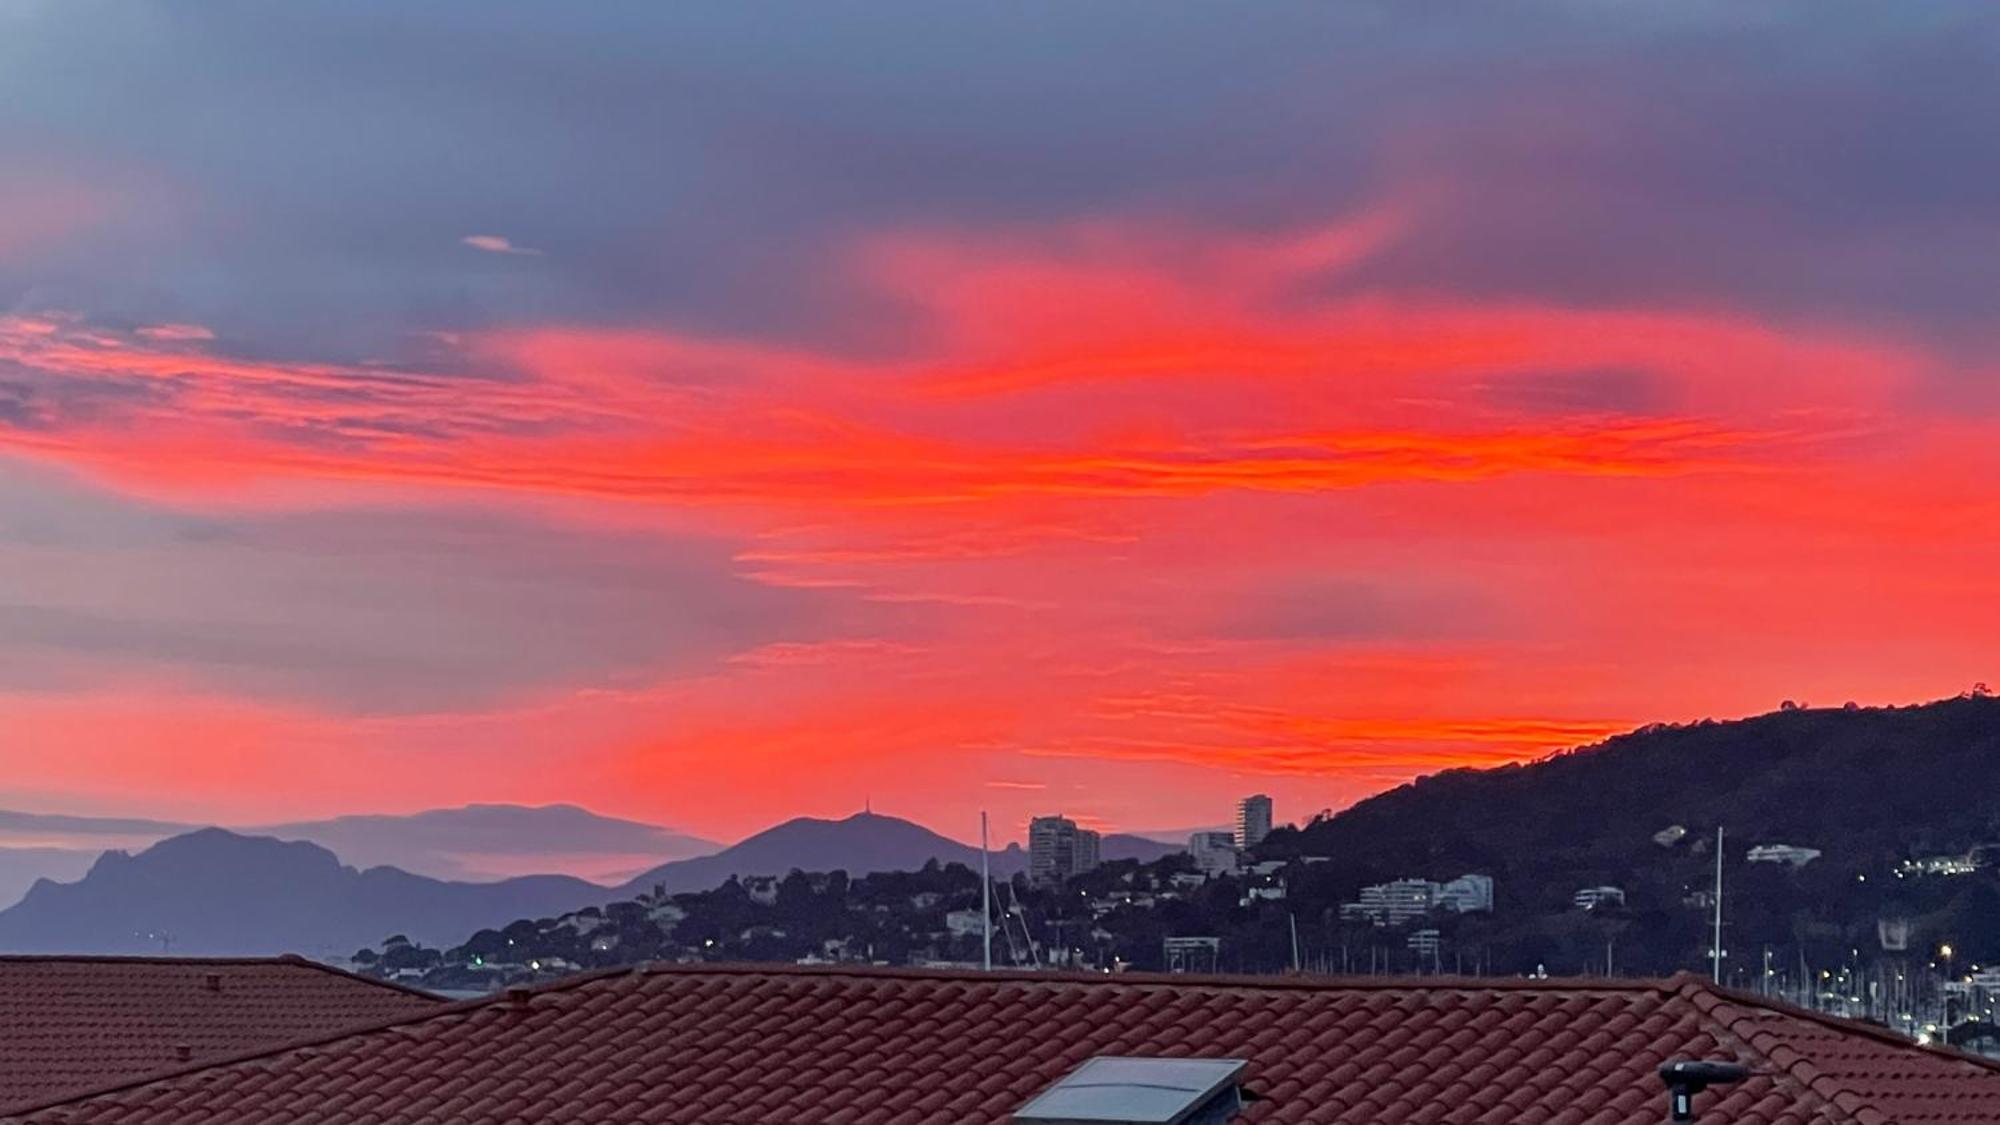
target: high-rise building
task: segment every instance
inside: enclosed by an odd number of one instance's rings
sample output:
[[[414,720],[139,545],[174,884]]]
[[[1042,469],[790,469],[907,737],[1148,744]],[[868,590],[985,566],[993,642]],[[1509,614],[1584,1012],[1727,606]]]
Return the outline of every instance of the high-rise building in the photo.
[[[1262,841],[1271,831],[1273,820],[1273,801],[1268,795],[1258,794],[1241,799],[1238,804],[1235,829],[1235,844],[1240,849],[1249,849]]]
[[[1072,857],[1071,875],[1084,873],[1097,867],[1101,861],[1101,835],[1096,831],[1079,828],[1076,832],[1074,849]]]
[[[1062,816],[1033,817],[1029,826],[1030,879],[1038,883],[1056,883],[1095,868],[1100,862],[1100,838],[1098,833],[1078,827],[1074,821]]]

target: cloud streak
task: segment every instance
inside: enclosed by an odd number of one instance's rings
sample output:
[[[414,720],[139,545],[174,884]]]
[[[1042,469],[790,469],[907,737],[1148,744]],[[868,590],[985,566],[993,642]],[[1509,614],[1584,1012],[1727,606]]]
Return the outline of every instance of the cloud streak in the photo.
[[[539,256],[543,254],[542,250],[517,245],[504,236],[492,235],[469,235],[459,239],[462,244],[474,249],[490,253],[508,255]]]

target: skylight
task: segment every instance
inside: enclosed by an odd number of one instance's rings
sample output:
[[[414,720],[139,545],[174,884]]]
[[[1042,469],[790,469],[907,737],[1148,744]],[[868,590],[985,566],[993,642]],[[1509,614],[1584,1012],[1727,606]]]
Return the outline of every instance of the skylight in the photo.
[[[1248,1063],[1232,1059],[1099,1057],[1087,1060],[1016,1111],[1015,1122],[1037,1125],[1216,1125],[1229,1120],[1242,1107],[1236,1081]]]

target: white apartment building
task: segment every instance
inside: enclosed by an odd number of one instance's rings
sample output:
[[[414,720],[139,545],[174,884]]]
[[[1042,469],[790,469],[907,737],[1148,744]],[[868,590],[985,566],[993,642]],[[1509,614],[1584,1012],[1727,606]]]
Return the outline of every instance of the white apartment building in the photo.
[[[1343,905],[1339,913],[1344,920],[1367,920],[1379,927],[1399,927],[1439,910],[1460,913],[1490,912],[1493,907],[1493,881],[1489,875],[1467,874],[1443,884],[1420,878],[1406,878],[1362,888],[1357,901]]]
[[[1625,892],[1619,887],[1607,885],[1582,888],[1575,892],[1572,902],[1575,907],[1585,910],[1593,910],[1603,907],[1623,907],[1626,902]]]
[[[1801,867],[1820,857],[1822,853],[1819,849],[1785,844],[1766,844],[1753,847],[1747,853],[1747,861],[1755,863],[1781,863],[1796,867]]]
[[[1273,801],[1268,795],[1258,794],[1243,798],[1238,802],[1234,840],[1237,849],[1249,849],[1262,841],[1271,831],[1273,824]]]
[[[1378,925],[1396,927],[1426,916],[1434,906],[1438,883],[1413,877],[1365,887],[1361,890],[1357,906]]]

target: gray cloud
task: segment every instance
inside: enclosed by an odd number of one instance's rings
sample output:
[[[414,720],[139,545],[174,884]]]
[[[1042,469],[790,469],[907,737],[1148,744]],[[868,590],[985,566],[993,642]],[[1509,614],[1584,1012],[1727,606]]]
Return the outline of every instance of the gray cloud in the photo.
[[[391,355],[416,331],[531,318],[654,320],[717,331],[890,349],[906,336],[902,314],[817,269],[841,238],[880,225],[1059,220],[1131,211],[1247,228],[1323,219],[1386,193],[1423,192],[1433,208],[1418,231],[1344,283],[1397,292],[1530,296],[1578,303],[1740,304],[1754,312],[1870,321],[1954,344],[1988,338],[2000,296],[2000,135],[1984,119],[2000,96],[2000,18],[1987,3],[1594,4],[1270,4],[1256,12],[1140,4],[701,6],[609,1],[582,7],[494,0],[172,4],[72,0],[16,7],[0,40],[0,149],[117,189],[125,207],[94,230],[0,263],[0,300],[18,293],[101,317],[217,323],[237,342],[327,358]],[[497,231],[549,254],[532,268],[457,244],[466,231]]]
[[[767,588],[738,577],[726,546],[717,542],[550,525],[524,516],[448,510],[357,510],[285,515],[184,513],[137,504],[0,465],[0,688],[48,690],[99,683],[107,670],[161,675],[269,698],[301,700],[357,712],[405,712],[478,706],[543,687],[632,683],[705,671],[728,655],[768,641],[817,639],[848,610],[824,593]]]
[[[2000,99],[2000,16],[1991,8],[1859,9],[1835,4],[1801,18],[1751,26],[1699,26],[1603,51],[1537,59],[1531,69],[1494,63],[1391,109],[1404,140],[1393,161],[1437,186],[1448,204],[1349,279],[1361,287],[1435,287],[1480,297],[1535,297],[1573,304],[1661,303],[1860,322],[1926,337],[1947,348],[1984,338],[2000,308],[2000,147],[1983,108]]]

